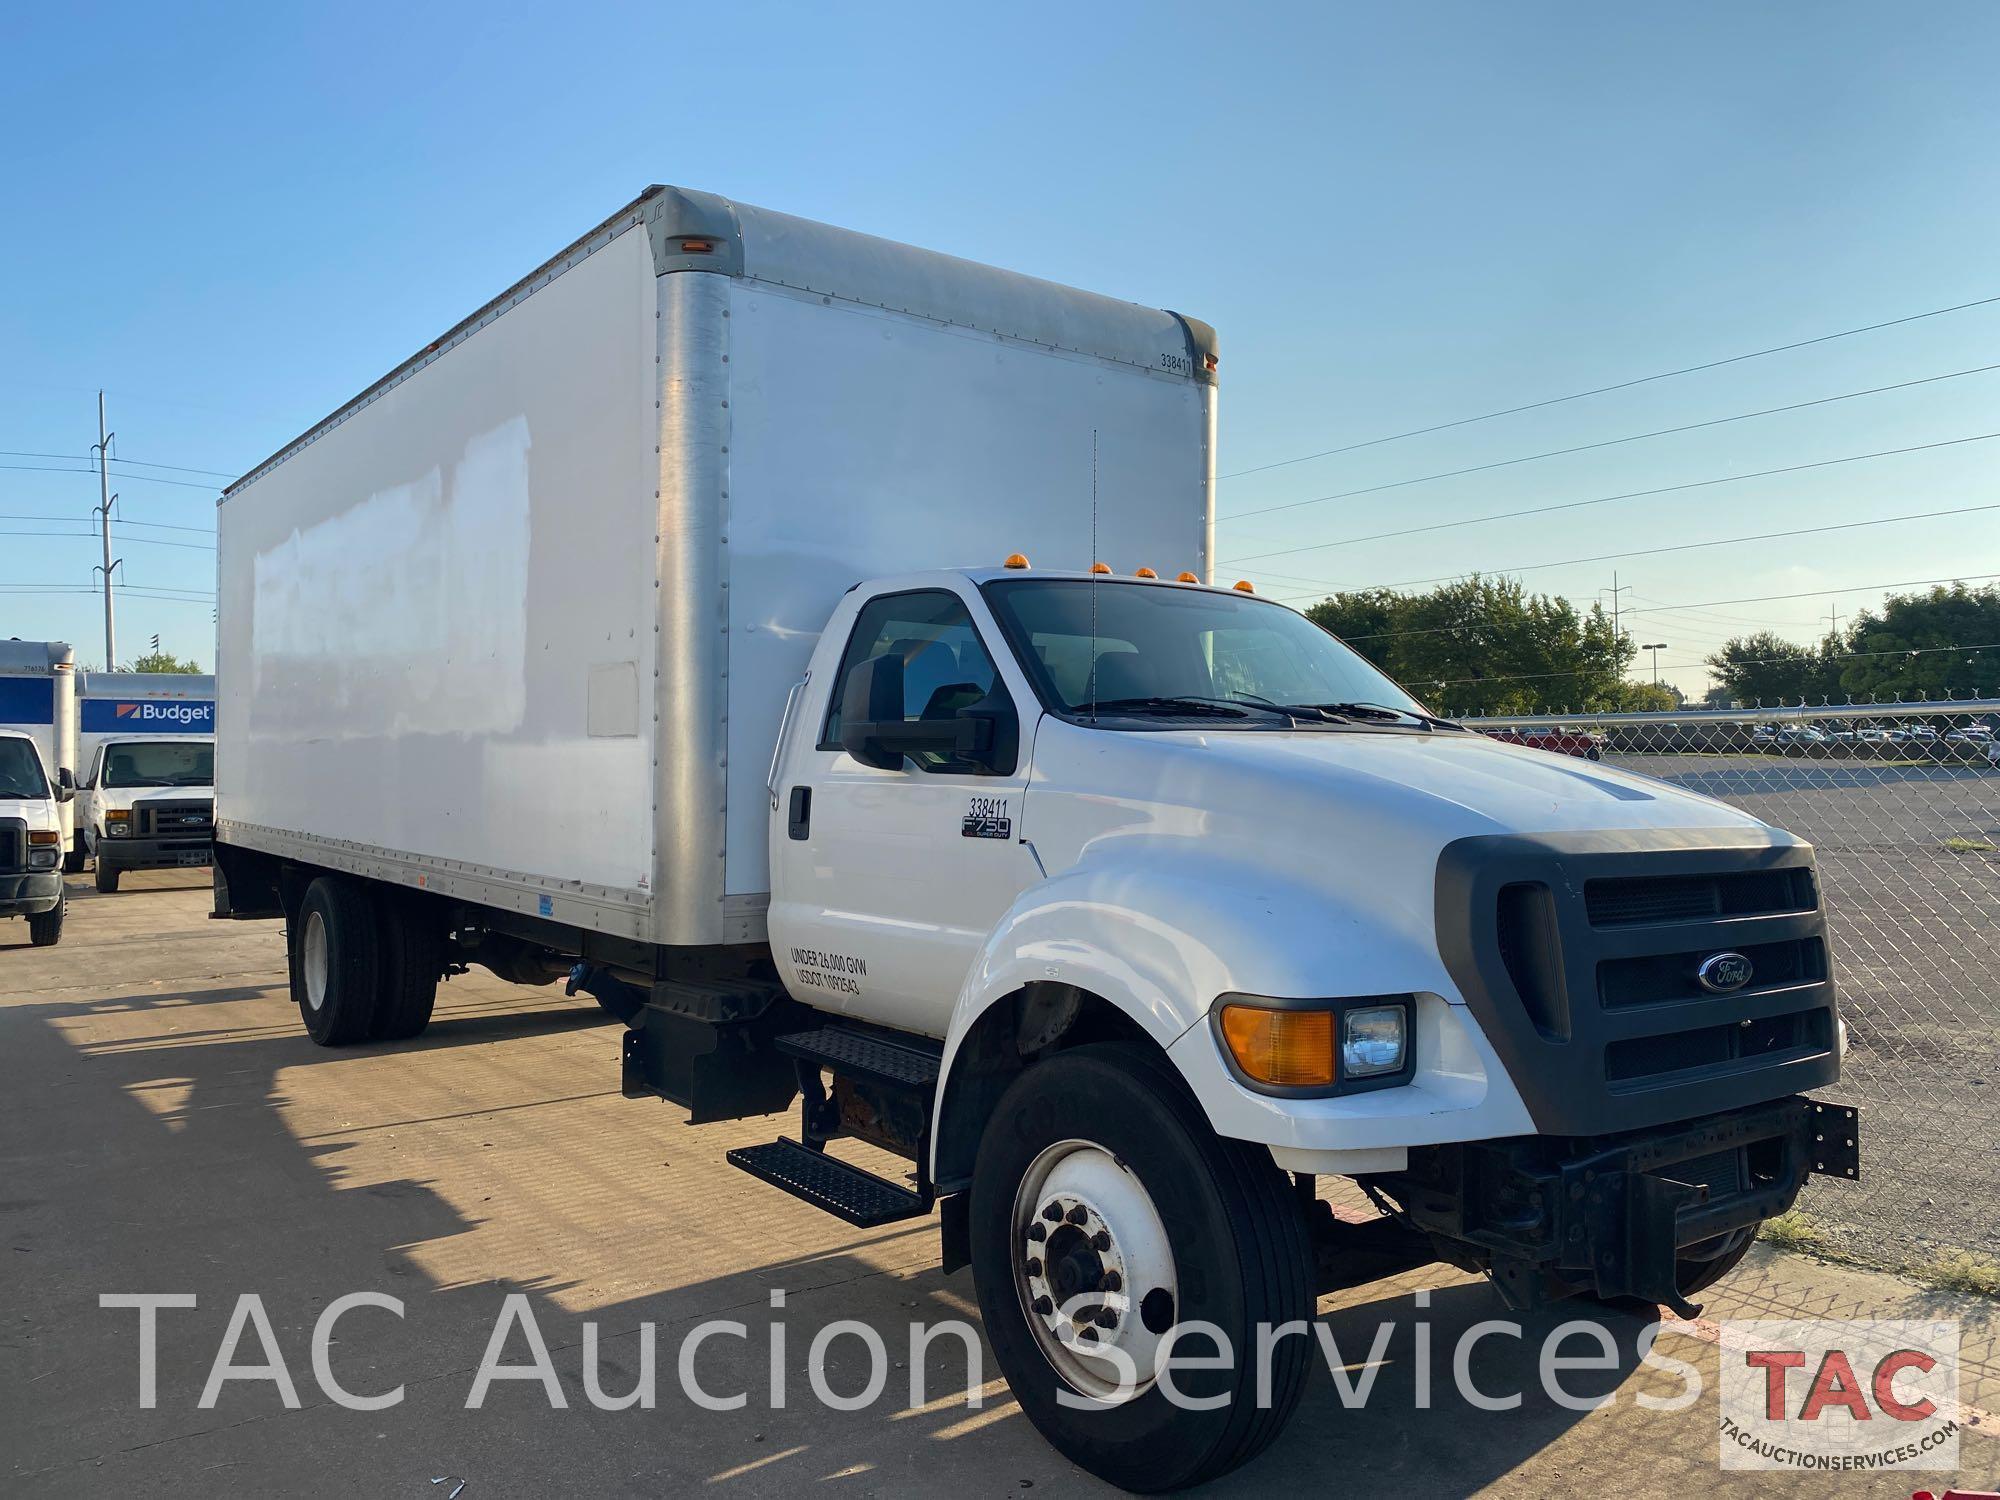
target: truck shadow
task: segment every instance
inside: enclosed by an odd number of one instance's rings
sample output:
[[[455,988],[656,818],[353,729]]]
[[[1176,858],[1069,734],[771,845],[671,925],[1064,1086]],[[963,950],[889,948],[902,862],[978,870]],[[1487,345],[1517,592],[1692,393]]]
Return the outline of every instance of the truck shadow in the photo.
[[[616,1097],[616,1028],[591,1008],[443,1017],[441,1039],[398,1049],[320,1050],[298,1035],[282,994],[229,984],[205,996],[242,1014],[199,1034],[164,1030],[175,1007],[88,1000],[0,1007],[0,1077],[13,1100],[10,1185],[0,1222],[14,1251],[0,1313],[18,1346],[16,1472],[61,1474],[99,1490],[123,1483],[208,1485],[219,1468],[232,1492],[294,1488],[423,1494],[440,1474],[483,1483],[480,1493],[652,1493],[712,1484],[721,1492],[788,1495],[810,1481],[852,1479],[873,1493],[1111,1492],[1048,1449],[1011,1400],[983,1343],[969,1275],[937,1271],[935,1222],[855,1232],[727,1168],[722,1150],[786,1127],[761,1120],[681,1134],[677,1110],[639,1111]],[[1366,1405],[1350,1409],[1319,1358],[1298,1416],[1267,1455],[1214,1487],[1219,1495],[1301,1486],[1469,1493],[1560,1446],[1566,1477],[1614,1482],[1634,1458],[1576,1438],[1583,1416],[1542,1391],[1536,1354],[1563,1311],[1521,1319],[1522,1334],[1482,1337],[1465,1363],[1476,1389],[1519,1406],[1481,1411],[1455,1392],[1452,1353],[1475,1323],[1508,1316],[1483,1283],[1419,1293],[1413,1283],[1376,1288],[1321,1315],[1350,1381],[1374,1372]],[[303,1407],[289,1413],[268,1379],[227,1382],[212,1410],[197,1405],[236,1298],[261,1296]],[[480,1409],[466,1407],[483,1351],[514,1294],[548,1343],[563,1407],[536,1380],[496,1380]],[[404,1316],[366,1308],[343,1319],[329,1358],[353,1391],[406,1387],[402,1403],[377,1413],[342,1410],[315,1383],[308,1354],[313,1322],[331,1300],[357,1290],[401,1298]],[[194,1292],[196,1307],[162,1314],[157,1409],[136,1407],[134,1314],[97,1308],[102,1291]],[[1714,1473],[1713,1427],[1694,1412],[1674,1416],[1647,1462],[1649,1484],[1675,1471],[1698,1483]],[[865,1389],[873,1367],[858,1323],[880,1337],[889,1364],[879,1396],[858,1411],[831,1411],[812,1394],[809,1351],[826,1330],[825,1384],[843,1397]],[[1611,1317],[1619,1353],[1603,1369],[1565,1373],[1571,1393],[1615,1392],[1629,1409],[1638,1320]],[[654,1325],[657,1409],[597,1410],[588,1381],[615,1395],[632,1390],[643,1365],[646,1325]],[[693,1366],[702,1390],[742,1405],[711,1411],[684,1390],[676,1367],[690,1335],[707,1323]],[[912,1359],[910,1328],[961,1322],[980,1357],[948,1333]],[[770,1351],[782,1327],[785,1400],[773,1401]],[[516,1327],[503,1361],[524,1366],[531,1348]],[[1429,1375],[1417,1351],[1419,1322],[1430,1326]],[[1372,1367],[1367,1357],[1382,1323],[1393,1333]],[[254,1336],[236,1358],[258,1362]]]

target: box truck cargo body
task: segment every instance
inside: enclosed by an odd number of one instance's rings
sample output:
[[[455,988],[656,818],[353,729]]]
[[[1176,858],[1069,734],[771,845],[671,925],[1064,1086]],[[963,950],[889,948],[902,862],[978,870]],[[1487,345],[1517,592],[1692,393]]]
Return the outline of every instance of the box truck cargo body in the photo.
[[[944,1268],[971,1267],[987,1339],[1025,1413],[1073,1462],[1135,1490],[1192,1485],[1250,1459],[1281,1430],[1304,1384],[1315,1295],[1439,1261],[1485,1273],[1516,1307],[1572,1296],[1658,1301],[1684,1315],[1813,1176],[1859,1172],[1855,1111],[1804,1096],[1836,1079],[1843,1045],[1812,849],[1744,812],[1663,782],[1490,739],[1438,718],[1298,612],[1211,577],[1216,345],[1201,323],[691,192],[656,187],[229,488],[220,508],[217,915],[285,920],[291,992],[321,1045],[415,1036],[444,976],[474,962],[526,984],[568,978],[623,1019],[622,1091],[675,1102],[693,1125],[799,1107],[795,1134],[727,1153],[734,1166],[861,1227],[938,1213]],[[1315,1197],[1319,1175],[1358,1180],[1383,1216],[1351,1225]],[[1162,1378],[1176,1328],[1201,1326],[1224,1359]],[[848,1141],[897,1159],[883,1176]]]
[[[220,792],[225,840],[654,943],[707,944],[758,939],[768,896],[765,775],[784,704],[833,605],[856,579],[942,564],[989,563],[1037,538],[1049,561],[1087,567],[1098,548],[1206,573],[1214,396],[1208,331],[1191,320],[711,197],[655,189],[228,489],[220,529]]]

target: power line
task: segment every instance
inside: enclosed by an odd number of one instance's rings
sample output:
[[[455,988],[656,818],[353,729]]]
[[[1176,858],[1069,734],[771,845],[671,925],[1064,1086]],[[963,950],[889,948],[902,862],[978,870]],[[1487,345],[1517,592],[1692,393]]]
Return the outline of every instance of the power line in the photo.
[[[97,533],[88,531],[69,532],[14,530],[0,530],[0,536],[55,539],[78,539],[91,540],[97,538]],[[124,540],[129,543],[180,548],[194,550],[215,551],[214,544],[188,542],[127,535]]]
[[[121,456],[110,459],[113,464],[128,465],[146,468],[157,468],[177,472],[207,475],[230,480],[240,476],[233,472],[216,470],[125,458]],[[90,456],[65,453],[0,450],[0,457],[41,458],[61,459],[88,463],[93,461]]]
[[[1691,605],[1660,604],[1624,611],[1630,615],[1677,609],[1704,609],[1710,606],[1771,602],[1802,598],[1819,598],[1831,593],[1839,594],[1884,589],[1926,586],[2000,579],[2000,573],[1984,575],[1961,574],[1945,578],[1892,581],[1814,589],[1795,593],[1764,596],[1749,596],[1713,601],[1699,601]],[[1441,626],[1408,631],[1383,632],[1367,636],[1341,636],[1343,640],[1375,639],[1403,635],[1439,633],[1461,628],[1457,626]],[[1307,596],[1275,595],[1279,599]]]
[[[1603,496],[1434,523],[1221,560],[1226,566],[1374,541],[1564,511],[1637,498],[1643,498],[1902,455],[2000,438],[2000,431],[1905,447],[1847,456]]]
[[[117,478],[168,486],[192,488],[212,494],[219,492],[220,486],[212,484],[201,484],[149,475],[136,474],[120,471]],[[97,474],[96,468],[73,468],[12,464],[0,464],[0,470],[23,472]]]
[[[1999,510],[2000,502],[1980,505],[1737,537],[1665,546],[1653,546],[1624,552],[1490,569],[1494,574],[1505,574],[1639,556],[1653,556],[1683,551],[1871,527],[1912,521]],[[1467,575],[1459,573],[1384,585],[1389,588],[1404,588],[1451,581]]]
[[[1993,296],[1716,360],[1644,376],[1565,395],[1401,432],[1235,471],[1217,478],[1231,479],[1423,435],[1443,431],[1716,368],[1913,322],[2000,302],[2000,296]]]
[[[1218,520],[1240,520],[1370,494],[1527,463],[1779,414],[1999,370],[1998,363],[1884,386],[1614,438],[1397,481],[1225,515]]]
[[[1815,657],[1820,661],[1834,661],[1887,656],[1903,657],[1952,652],[1974,652],[2000,648],[2000,643],[1987,643],[1978,645],[1908,648],[1840,653]],[[1425,681],[1419,685],[1438,687],[1547,679],[1592,675],[1603,668],[1585,668],[1567,671],[1532,674],[1521,674]],[[1789,664],[1795,657],[1735,660],[1731,666]],[[1711,665],[1708,661],[1662,664],[1662,671],[1704,669]]]
[[[120,525],[183,531],[214,536],[216,529],[177,524],[130,520],[121,515],[119,519]],[[24,514],[0,513],[0,520],[40,521],[69,524],[81,523],[85,518],[67,515],[57,516]]]

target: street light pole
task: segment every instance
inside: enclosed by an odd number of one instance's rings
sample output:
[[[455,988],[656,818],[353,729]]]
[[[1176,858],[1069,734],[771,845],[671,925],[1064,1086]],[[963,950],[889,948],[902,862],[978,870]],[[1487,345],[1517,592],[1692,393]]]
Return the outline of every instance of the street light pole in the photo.
[[[1653,684],[1656,689],[1659,685],[1658,652],[1666,647],[1669,643],[1653,643],[1641,645],[1641,649],[1652,653],[1652,666]]]

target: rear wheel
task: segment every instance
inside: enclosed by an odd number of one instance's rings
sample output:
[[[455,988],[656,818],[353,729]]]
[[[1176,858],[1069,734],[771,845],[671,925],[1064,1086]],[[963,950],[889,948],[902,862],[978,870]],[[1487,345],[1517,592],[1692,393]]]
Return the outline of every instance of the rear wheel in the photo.
[[[291,989],[312,1040],[323,1046],[339,1046],[368,1039],[380,1004],[380,949],[377,906],[363,887],[345,879],[323,875],[310,884],[288,936]]]
[[[422,1033],[432,1016],[437,988],[444,966],[444,932],[428,900],[393,888],[383,888],[376,897],[380,916],[380,998],[370,1036],[382,1040],[407,1040]]]
[[[66,892],[60,895],[56,905],[47,912],[27,917],[32,946],[53,946],[59,942],[66,913]]]
[[[97,891],[104,894],[117,893],[121,872],[117,867],[109,867],[100,852],[94,876],[94,883]]]
[[[1003,1096],[984,1130],[975,1167],[970,1208],[975,1279],[986,1331],[1015,1396],[1040,1432],[1073,1462],[1125,1489],[1152,1492],[1196,1484],[1227,1472],[1259,1453],[1279,1432],[1300,1399],[1313,1340],[1302,1328],[1275,1343],[1261,1402],[1257,1329],[1311,1319],[1310,1256],[1304,1221],[1288,1181],[1262,1149],[1216,1137],[1170,1065],[1148,1050],[1125,1043],[1079,1047],[1031,1067]],[[1226,1369],[1174,1371],[1175,1401],[1157,1377],[1156,1359],[1175,1324],[1211,1324],[1229,1343]],[[1219,1352],[1210,1333],[1191,1329],[1180,1353],[1190,1361]],[[1219,1397],[1214,1409],[1192,1409],[1187,1399]]]

